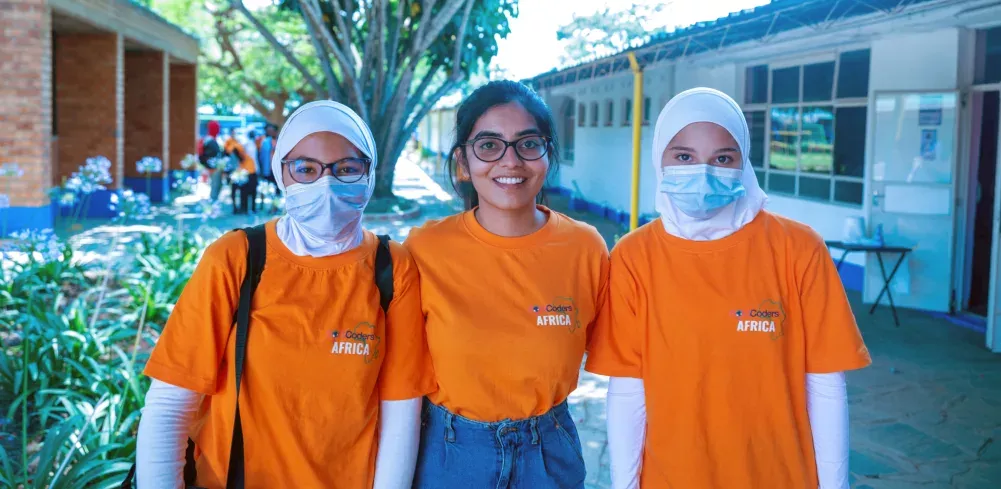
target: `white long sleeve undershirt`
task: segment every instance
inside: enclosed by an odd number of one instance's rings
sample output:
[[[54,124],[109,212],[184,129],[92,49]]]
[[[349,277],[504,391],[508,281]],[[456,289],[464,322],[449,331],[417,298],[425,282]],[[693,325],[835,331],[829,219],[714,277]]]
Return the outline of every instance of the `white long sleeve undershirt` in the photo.
[[[819,483],[819,489],[849,489],[849,422],[845,376],[843,372],[821,374],[806,374],[807,409],[813,436]],[[644,386],[641,379],[612,377],[609,382],[607,405],[608,412],[607,421],[609,450],[612,480],[612,489],[638,489],[646,431],[646,411]]]
[[[154,379],[146,396],[146,402],[139,425],[137,444],[137,489],[184,489],[183,473],[188,435],[203,396],[192,391],[159,381]],[[381,402],[379,445],[375,473],[374,489],[407,489],[411,487],[419,445],[421,399],[415,398],[410,400]]]

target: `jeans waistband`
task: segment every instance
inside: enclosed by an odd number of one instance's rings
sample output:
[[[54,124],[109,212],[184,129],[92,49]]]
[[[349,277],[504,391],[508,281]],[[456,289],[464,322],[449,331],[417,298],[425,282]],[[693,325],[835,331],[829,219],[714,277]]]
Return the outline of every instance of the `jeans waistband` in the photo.
[[[539,430],[540,422],[547,421],[549,426],[557,426],[561,423],[557,417],[565,415],[569,417],[569,409],[566,400],[541,415],[515,420],[508,419],[494,422],[484,422],[471,419],[454,413],[443,407],[430,402],[425,398],[424,402],[429,415],[438,419],[444,424],[446,441],[454,442],[456,436],[455,431],[471,433],[475,432],[488,433],[500,436],[516,432],[523,432],[531,436],[532,443],[537,444],[539,440]]]

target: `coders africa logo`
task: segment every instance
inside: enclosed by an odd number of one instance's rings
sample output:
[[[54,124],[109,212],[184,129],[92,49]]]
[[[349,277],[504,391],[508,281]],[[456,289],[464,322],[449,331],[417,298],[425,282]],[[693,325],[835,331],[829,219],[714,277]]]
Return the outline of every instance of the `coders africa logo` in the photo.
[[[581,323],[579,319],[579,310],[572,297],[558,297],[550,303],[545,305],[534,305],[531,309],[536,315],[536,326],[543,327],[566,327],[572,333],[581,328]]]
[[[755,308],[739,310],[734,311],[733,316],[737,319],[736,331],[744,333],[766,333],[770,336],[772,340],[776,340],[784,335],[784,326],[786,319],[786,314],[780,302],[772,300],[765,300],[760,305]]]
[[[345,331],[335,330],[331,333],[333,340],[333,344],[331,353],[341,355],[352,355],[363,356],[366,365],[379,358],[381,341],[381,337],[375,334],[375,326],[368,322],[360,322],[355,327]]]

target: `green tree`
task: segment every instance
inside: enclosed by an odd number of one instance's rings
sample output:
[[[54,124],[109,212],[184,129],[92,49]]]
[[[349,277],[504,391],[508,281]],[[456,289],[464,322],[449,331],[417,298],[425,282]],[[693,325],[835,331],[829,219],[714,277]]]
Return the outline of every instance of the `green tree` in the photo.
[[[282,10],[298,14],[313,50],[307,55],[296,49],[295,40],[282,39],[276,27],[258,13],[250,11],[240,0],[231,0],[231,4],[269,41],[276,54],[298,70],[310,88],[328,98],[340,101],[356,110],[371,126],[380,155],[376,187],[376,198],[393,199],[392,184],[397,160],[418,124],[439,99],[456,88],[473,73],[483,71],[497,51],[497,40],[509,34],[508,19],[517,15],[517,0],[281,0]],[[321,75],[315,77],[306,62],[309,58],[319,62]]]
[[[557,40],[567,41],[565,52],[561,57],[561,63],[577,62],[585,58],[607,56],[618,52],[628,47],[630,42],[667,31],[663,26],[655,26],[651,18],[665,10],[667,4],[648,5],[634,3],[623,8],[615,9],[608,7],[589,15],[574,15],[571,22],[560,27],[557,33]]]
[[[201,103],[214,107],[217,112],[224,113],[242,105],[249,106],[267,120],[281,124],[289,112],[304,101],[315,99],[319,94],[299,69],[280,56],[275,56],[273,47],[238,11],[228,0],[150,0],[154,11],[200,38],[201,52],[199,63],[199,97]],[[311,57],[313,49],[304,26],[297,13],[281,9],[276,5],[268,5],[254,11],[255,15],[269,25],[275,36],[300,58],[304,68],[312,77],[321,73],[320,63]]]

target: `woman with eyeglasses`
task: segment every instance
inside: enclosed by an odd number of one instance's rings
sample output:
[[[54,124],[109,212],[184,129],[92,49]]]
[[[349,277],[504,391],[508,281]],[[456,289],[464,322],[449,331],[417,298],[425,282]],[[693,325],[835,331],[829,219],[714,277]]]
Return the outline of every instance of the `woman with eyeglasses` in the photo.
[[[535,92],[520,83],[497,80],[475,90],[457,109],[454,145],[449,158],[449,170],[472,183],[466,212],[415,228],[405,243],[419,267],[427,337],[438,388],[425,400],[420,451],[414,485],[417,489],[509,488],[514,489],[582,488],[586,476],[580,441],[565,400],[576,387],[589,332],[605,292],[608,263],[607,245],[594,228],[538,204],[542,188],[558,158],[552,113]]]
[[[607,407],[608,445],[613,489],[762,489],[848,489],[848,406],[844,371],[869,366],[870,360],[837,271],[822,237],[807,226],[767,211],[751,162],[750,131],[739,105],[727,95],[709,88],[696,88],[678,94],[663,109],[654,128],[652,158],[657,182],[656,207],[661,217],[621,239],[612,253],[608,300],[595,331],[586,367],[589,372],[610,376]]]
[[[419,439],[420,400],[434,385],[426,350],[417,267],[404,247],[390,242],[393,296],[384,314],[373,272],[380,239],[362,228],[362,213],[373,192],[377,159],[374,141],[368,126],[350,108],[328,100],[305,104],[289,117],[277,140],[271,167],[285,196],[286,215],[265,225],[266,261],[253,299],[242,379],[238,392],[234,372],[235,343],[234,324],[242,280],[247,272],[248,238],[243,232],[228,233],[209,246],[181,295],[147,363],[145,374],[153,378],[139,428],[137,470],[139,489],[183,488],[187,484],[212,489],[227,487],[235,419],[242,428],[245,488],[371,488],[400,489],[411,486]],[[194,444],[194,478],[185,472],[185,447],[189,436]],[[233,413],[239,391],[239,419]]]

